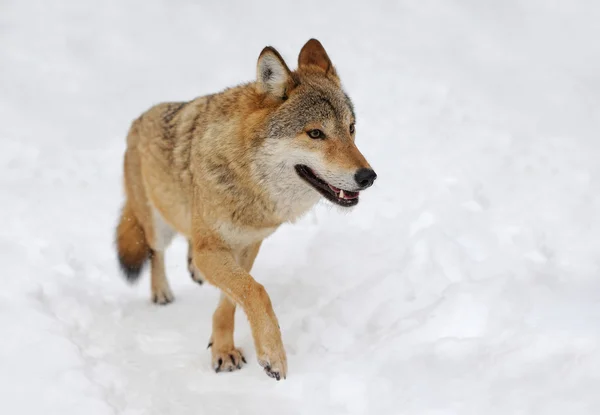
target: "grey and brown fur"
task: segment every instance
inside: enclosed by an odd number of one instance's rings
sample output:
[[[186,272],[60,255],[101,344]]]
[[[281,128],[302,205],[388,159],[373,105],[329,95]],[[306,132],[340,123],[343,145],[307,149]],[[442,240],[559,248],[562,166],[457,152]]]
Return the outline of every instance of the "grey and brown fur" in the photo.
[[[297,71],[290,71],[280,55],[269,46],[259,55],[256,81],[187,102],[165,103],[152,107],[133,122],[128,135],[124,164],[124,179],[126,198],[117,232],[117,250],[122,269],[129,280],[137,280],[145,263],[150,262],[152,300],[159,304],[169,303],[174,299],[165,273],[164,253],[176,232],[184,235],[190,242],[189,268],[194,280],[208,282],[221,290],[221,298],[213,316],[212,361],[216,371],[239,369],[246,360],[233,341],[235,307],[241,305],[248,318],[259,362],[268,375],[279,380],[287,375],[287,361],[278,322],[265,288],[249,274],[262,241],[285,222],[292,222],[308,211],[322,197],[315,187],[298,175],[297,166],[303,165],[334,189],[329,197],[345,202],[342,189],[349,195],[366,187],[357,183],[356,172],[371,168],[354,143],[354,111],[326,52],[317,40],[312,39],[301,49]],[[316,128],[324,134],[317,140],[310,136]]]

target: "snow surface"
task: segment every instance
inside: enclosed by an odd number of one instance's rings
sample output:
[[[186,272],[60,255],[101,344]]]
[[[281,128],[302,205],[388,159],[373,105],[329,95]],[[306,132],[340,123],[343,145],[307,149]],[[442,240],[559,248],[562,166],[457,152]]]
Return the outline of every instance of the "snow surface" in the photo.
[[[132,1],[1,1],[0,6],[0,152],[2,289],[0,293],[0,399],[3,414],[384,414],[600,414],[600,14],[598,1],[476,1],[411,0],[394,2]],[[318,37],[328,50],[358,110],[358,143],[380,176],[375,186],[364,194],[359,207],[346,214],[324,203],[295,225],[286,225],[266,241],[252,273],[269,291],[282,328],[290,369],[287,381],[273,382],[256,364],[249,328],[243,313],[238,312],[236,339],[251,362],[242,371],[216,375],[211,369],[207,343],[218,290],[192,283],[186,271],[186,244],[178,239],[168,254],[168,270],[177,301],[166,308],[150,304],[148,276],[132,290],[119,275],[111,240],[122,200],[121,169],[126,132],[130,121],[155,102],[188,99],[254,78],[256,56],[265,45],[274,45],[293,67],[300,48],[309,37]]]

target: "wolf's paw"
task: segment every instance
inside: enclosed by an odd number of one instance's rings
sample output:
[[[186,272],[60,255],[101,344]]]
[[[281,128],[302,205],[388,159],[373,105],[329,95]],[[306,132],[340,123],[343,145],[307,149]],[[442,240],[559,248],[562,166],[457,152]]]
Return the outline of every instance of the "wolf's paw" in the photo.
[[[166,305],[174,301],[174,297],[169,287],[163,287],[159,289],[152,289],[152,299],[153,303],[160,305]]]
[[[255,344],[258,363],[262,366],[268,376],[277,380],[286,379],[287,373],[287,359],[281,336],[279,325],[274,314],[271,319],[263,323],[261,332],[259,336],[255,336]]]
[[[192,260],[189,256],[188,258],[188,269],[191,279],[195,282],[201,285],[205,282],[203,276],[197,268],[193,265]]]
[[[213,347],[212,352],[212,366],[216,373],[223,372],[230,372],[241,369],[246,360],[243,355],[241,350],[236,348],[231,348],[217,349]]]
[[[268,354],[262,353],[258,355],[258,362],[268,376],[277,380],[286,379],[287,371],[287,360],[285,352],[282,346],[277,352]]]

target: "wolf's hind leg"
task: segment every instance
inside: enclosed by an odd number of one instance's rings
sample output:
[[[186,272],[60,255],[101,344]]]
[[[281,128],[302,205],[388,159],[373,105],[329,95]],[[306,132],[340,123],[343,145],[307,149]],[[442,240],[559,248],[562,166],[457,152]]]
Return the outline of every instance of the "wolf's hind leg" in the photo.
[[[187,262],[189,274],[193,281],[201,285],[202,285],[204,281],[204,277],[203,276],[198,269],[194,266],[192,261],[193,251],[193,246],[191,241],[188,241],[188,247]]]
[[[164,251],[153,251],[151,255],[151,285],[152,301],[157,304],[164,305],[171,303],[174,299],[173,295],[166,276],[164,261]]]
[[[165,271],[165,251],[174,237],[175,233],[169,225],[164,220],[156,210],[153,210],[153,227],[149,241],[150,247],[152,248],[151,259],[151,287],[152,301],[157,304],[164,305],[171,303],[174,299]]]

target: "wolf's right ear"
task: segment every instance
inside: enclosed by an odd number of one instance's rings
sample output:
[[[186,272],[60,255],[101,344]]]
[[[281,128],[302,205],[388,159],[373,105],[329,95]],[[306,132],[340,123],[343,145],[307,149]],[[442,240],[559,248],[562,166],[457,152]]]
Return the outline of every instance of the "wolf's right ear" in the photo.
[[[259,56],[257,66],[257,85],[260,92],[269,94],[280,99],[286,99],[289,87],[293,84],[291,72],[280,54],[273,48],[269,46],[264,48]]]

